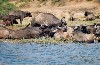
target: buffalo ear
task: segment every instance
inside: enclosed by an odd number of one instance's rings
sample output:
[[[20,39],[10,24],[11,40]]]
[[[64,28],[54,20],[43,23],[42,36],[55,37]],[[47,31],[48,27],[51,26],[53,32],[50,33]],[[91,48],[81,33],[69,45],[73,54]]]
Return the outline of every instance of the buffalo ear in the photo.
[[[67,28],[64,28],[63,32],[67,32]]]
[[[38,28],[42,30],[45,29],[42,25]]]

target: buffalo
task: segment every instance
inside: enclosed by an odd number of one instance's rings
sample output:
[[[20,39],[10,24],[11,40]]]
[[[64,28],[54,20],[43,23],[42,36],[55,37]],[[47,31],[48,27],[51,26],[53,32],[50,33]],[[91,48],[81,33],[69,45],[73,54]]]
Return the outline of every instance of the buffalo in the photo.
[[[22,11],[18,10],[19,11],[14,11],[10,13],[9,14],[9,15],[13,15],[16,16],[16,19],[20,19],[20,23],[22,24],[23,19],[26,17],[32,17],[32,14],[30,12],[26,11]]]
[[[39,27],[25,27],[25,28],[18,30],[13,31],[13,33],[9,35],[11,37],[9,38],[16,39],[24,39],[37,38],[41,36],[39,35],[43,32],[42,31]]]
[[[30,27],[26,26],[25,28],[17,30],[12,30],[7,28],[3,26],[0,26],[0,39],[6,38],[9,39],[24,39],[37,38],[41,35],[39,34],[43,32],[42,31],[39,27]]]
[[[87,16],[91,14],[93,14],[93,12],[87,11],[85,11],[84,15]]]
[[[84,33],[80,31],[74,30],[73,37],[73,41],[76,42],[84,42],[93,43],[96,39],[95,40],[96,36],[94,34],[90,34]]]
[[[67,25],[66,21],[64,20],[65,18],[64,16],[61,20],[54,16],[53,14],[49,13],[39,13],[32,19],[31,24],[31,26],[36,27],[40,27],[38,26],[44,25],[48,26],[52,28],[52,27],[56,27],[60,26],[61,27]]]
[[[18,30],[14,31],[11,35],[10,33],[10,38],[15,39],[29,39],[37,36],[35,36],[35,33],[33,33],[29,30]]]
[[[98,42],[100,42],[100,24],[97,24],[96,27],[96,31],[95,35],[97,36]]]
[[[0,39],[10,38],[9,37],[9,35],[14,31],[3,26],[0,26]]]
[[[99,23],[95,23],[92,25],[87,25],[87,29],[89,33],[91,33],[96,34],[100,29],[100,24]]]
[[[7,24],[5,22],[1,21],[0,22],[0,26],[5,26]]]
[[[16,20],[17,17],[13,15],[7,15],[3,17],[3,22],[4,22],[8,23],[6,22],[10,23],[6,25],[8,26],[15,24],[19,24],[18,23]]]
[[[87,21],[90,21],[95,20],[96,17],[95,16],[93,12],[85,11],[84,15],[85,15]]]
[[[2,21],[0,21],[0,25],[3,26],[10,26],[11,25],[11,21],[8,21],[8,20],[4,22]]]
[[[46,25],[42,26],[39,28],[43,31],[42,32],[40,35],[42,36],[51,37],[50,35],[52,32],[51,28],[48,26],[44,26]]]
[[[72,15],[69,19],[69,21],[75,21],[75,19]]]
[[[92,34],[90,33],[95,34],[96,30],[95,26],[96,28],[96,24],[90,25],[83,25],[83,24],[79,26],[75,26],[74,29],[77,29],[75,30],[85,33],[90,34]]]
[[[54,38],[57,39],[62,39],[67,40],[72,39],[74,29],[72,27],[69,27],[65,28],[59,28],[55,31]]]
[[[13,15],[1,15],[1,18],[6,26],[9,26],[14,24],[18,24],[18,22],[16,20],[17,17]]]
[[[86,21],[90,21],[95,20],[95,15],[93,14],[89,14],[91,15],[86,16]]]

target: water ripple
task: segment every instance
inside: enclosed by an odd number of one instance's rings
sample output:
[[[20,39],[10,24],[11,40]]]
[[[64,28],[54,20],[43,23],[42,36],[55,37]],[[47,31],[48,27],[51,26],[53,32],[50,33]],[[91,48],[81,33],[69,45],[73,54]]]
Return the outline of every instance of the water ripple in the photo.
[[[100,45],[99,43],[95,44],[96,43],[92,44],[78,44],[74,43],[64,44],[38,44],[32,43],[31,45],[27,43],[28,44],[18,44],[4,43],[0,43],[0,65],[100,65]]]

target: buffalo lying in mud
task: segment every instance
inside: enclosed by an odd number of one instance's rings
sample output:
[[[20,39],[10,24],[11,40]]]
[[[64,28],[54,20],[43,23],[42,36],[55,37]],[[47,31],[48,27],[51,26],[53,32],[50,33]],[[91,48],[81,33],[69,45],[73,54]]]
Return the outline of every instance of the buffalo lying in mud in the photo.
[[[38,27],[26,27],[22,29],[18,30],[15,30],[15,31],[2,26],[0,26],[0,39],[5,39],[3,38],[12,39],[26,39],[35,38],[39,37],[41,32],[42,32],[40,28]]]
[[[73,39],[76,41],[82,42],[80,41],[85,42],[92,42],[96,41],[100,42],[99,39],[100,41],[100,25],[95,23],[93,25],[81,26],[77,28],[73,28],[75,29],[73,36]]]
[[[26,11],[22,11],[18,10],[19,11],[14,11],[10,13],[9,14],[9,15],[13,15],[16,16],[16,19],[20,19],[20,23],[22,24],[23,19],[26,17],[32,17],[32,14],[30,12]]]
[[[56,32],[54,34],[54,38],[57,39],[64,39],[65,40],[72,39],[74,29],[72,27],[69,27],[65,28],[59,28],[53,32]]]
[[[32,19],[31,24],[31,26],[36,27],[40,27],[41,25],[45,25],[51,27],[49,28],[56,27],[60,26],[61,27],[66,25],[66,21],[64,20],[65,18],[64,16],[61,20],[56,17],[52,14],[48,13],[39,13]]]
[[[77,29],[73,27],[67,27],[67,31],[64,31],[66,30],[62,28],[57,30],[54,34],[54,38],[56,39],[60,39],[69,40],[69,39],[74,41],[75,42],[83,42],[92,43],[96,41],[98,41],[98,43],[100,39],[99,35],[98,38],[95,34],[91,33],[84,33],[78,29]]]
[[[12,32],[14,33],[10,34],[10,38],[15,39],[24,39],[37,38],[40,36],[40,32],[42,32],[42,31],[38,29],[40,28],[33,28],[29,27],[24,29],[14,31]]]
[[[15,39],[24,39],[37,38],[43,36],[45,36],[49,33],[49,29],[46,28],[44,29],[40,27],[27,27],[29,26],[28,24],[25,28],[18,30],[13,30],[6,28],[2,26],[1,26],[0,30],[1,28],[0,32],[0,36],[1,40],[2,38]],[[43,34],[44,34],[45,35],[43,35]]]
[[[11,37],[9,38],[16,39],[24,39],[37,38],[41,36],[39,35],[43,32],[42,31],[39,27],[27,27],[29,26],[28,24],[25,28],[18,30],[13,31],[12,34],[8,35]]]
[[[78,31],[74,31],[73,36],[73,41],[78,42],[85,42],[92,43],[96,40],[96,36],[93,34],[88,34]]]
[[[17,30],[12,30],[7,28],[3,26],[0,26],[0,39],[6,39],[4,38],[11,39],[24,39],[37,38],[43,36],[50,36],[51,31],[52,32],[50,28],[46,27],[27,27],[29,26],[28,24],[25,28]]]
[[[9,36],[13,31],[13,30],[6,28],[2,26],[0,26],[0,39],[10,38],[9,37]]]
[[[89,42],[94,42],[95,38],[95,35],[93,34],[87,34],[75,29],[74,31],[74,28],[70,27],[67,27],[67,31],[63,31],[65,30],[63,29],[62,28],[57,30],[54,35],[54,38],[57,39],[71,40],[73,40],[75,42],[86,42],[91,43]]]

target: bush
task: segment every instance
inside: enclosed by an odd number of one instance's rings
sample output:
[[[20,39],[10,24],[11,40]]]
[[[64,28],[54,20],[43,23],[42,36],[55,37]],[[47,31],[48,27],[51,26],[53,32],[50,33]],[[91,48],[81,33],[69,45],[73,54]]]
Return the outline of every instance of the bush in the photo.
[[[11,11],[15,10],[16,8],[16,6],[8,2],[8,0],[0,0],[0,14],[7,14]]]

